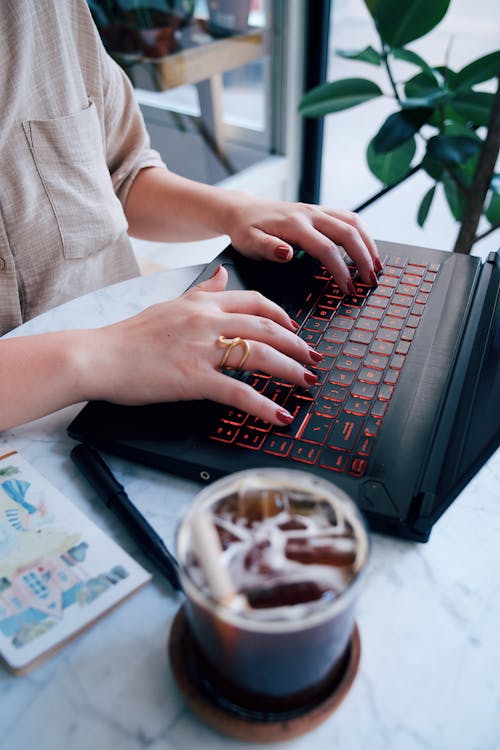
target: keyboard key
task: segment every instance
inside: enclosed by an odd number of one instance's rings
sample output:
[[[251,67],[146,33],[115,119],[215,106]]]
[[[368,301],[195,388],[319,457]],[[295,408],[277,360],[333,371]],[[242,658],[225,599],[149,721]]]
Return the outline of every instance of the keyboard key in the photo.
[[[367,344],[358,344],[353,342],[349,342],[344,345],[342,350],[342,354],[346,356],[352,357],[363,358],[368,350]]]
[[[357,380],[351,389],[351,395],[356,398],[366,399],[370,400],[374,398],[376,391],[376,385],[370,383],[366,383],[358,381]]]
[[[305,328],[299,332],[298,336],[312,347],[315,347],[319,342],[321,338],[321,332],[316,331],[312,331]]]
[[[367,467],[368,463],[366,459],[361,457],[356,456],[352,459],[349,471],[349,473],[357,477],[363,476],[366,472]]]
[[[357,322],[357,327],[356,325],[357,330],[362,330],[369,331],[373,332],[377,330],[378,326],[378,321],[370,318],[362,317],[358,318],[360,319]]]
[[[340,369],[345,370],[352,372],[356,372],[361,364],[361,359],[353,357],[348,357],[342,354],[337,357],[336,363],[336,367]]]
[[[327,441],[329,447],[347,451],[351,451],[355,445],[357,437],[365,418],[359,416],[343,414],[342,416],[336,419]]]
[[[342,472],[346,470],[349,463],[349,457],[344,453],[328,448],[322,448],[319,459],[319,465],[323,468],[338,472]]]
[[[312,465],[316,462],[320,451],[320,447],[312,445],[309,443],[303,443],[299,441],[295,441],[295,442],[290,453],[291,458],[296,461]]]
[[[399,306],[408,307],[411,305],[412,297],[407,295],[396,293],[392,299],[392,303]]]
[[[312,331],[319,331],[324,332],[328,326],[328,321],[315,318],[309,318],[304,325],[304,329]]]
[[[354,379],[355,373],[344,370],[341,370],[337,368],[334,368],[331,373],[329,378],[329,382],[333,384],[338,385],[350,386]]]
[[[345,343],[350,333],[346,330],[341,330],[337,328],[330,327],[325,333],[322,341],[318,347],[318,351],[321,351],[323,353],[327,353],[323,347],[322,349],[322,345],[326,343],[341,344]]]
[[[259,450],[262,446],[266,437],[265,433],[259,431],[247,429],[245,427],[241,428],[236,440],[236,445],[253,450]]]
[[[324,358],[324,362],[336,357],[341,350],[341,344],[339,343],[329,342],[324,339],[316,346],[316,351],[322,354]]]
[[[394,347],[393,343],[386,341],[381,341],[377,339],[372,343],[370,348],[370,352],[374,354],[390,355]]]
[[[395,354],[391,359],[389,367],[393,369],[399,370],[403,367],[405,359],[404,355],[399,354]]]
[[[293,443],[292,439],[287,437],[281,436],[269,435],[266,439],[263,445],[263,451],[266,453],[282,457],[286,457],[290,451]]]
[[[381,370],[385,369],[389,361],[389,357],[381,355],[369,354],[364,360],[364,365],[367,367],[376,369]]]
[[[366,367],[363,367],[360,371],[358,376],[360,381],[374,384],[378,384],[382,379],[382,373],[381,371]]]
[[[335,402],[339,403],[343,402],[348,393],[348,387],[346,386],[327,383],[321,388],[320,393],[320,397],[331,400]]]
[[[366,400],[354,398],[353,396],[349,396],[346,400],[344,404],[344,410],[346,413],[353,414],[361,416],[366,416],[370,409],[370,402]]]
[[[241,425],[245,422],[248,417],[248,413],[240,411],[234,408],[229,407],[222,412],[221,416],[221,420],[229,423],[235,425]]]
[[[363,316],[369,318],[375,319],[376,320],[380,320],[384,314],[384,308],[380,307],[375,307],[368,305],[363,308]]]
[[[371,342],[373,336],[373,332],[360,330],[355,330],[351,332],[349,337],[350,341],[357,343],[368,344]]]
[[[376,437],[381,426],[382,420],[378,418],[376,419],[370,416],[368,419],[364,428],[364,435],[370,437]]]
[[[403,319],[390,316],[391,315],[386,315],[382,320],[380,324],[382,328],[388,328],[397,331],[401,330],[405,323]]]
[[[222,442],[227,443],[232,443],[235,439],[239,432],[240,427],[227,423],[220,423],[209,436],[211,439]]]
[[[377,398],[383,401],[389,401],[393,394],[394,388],[389,385],[385,384],[380,387],[378,393]]]
[[[360,312],[359,308],[343,303],[339,307],[337,312],[339,316],[342,316],[355,319],[357,318]]]
[[[317,414],[309,414],[303,423],[300,431],[297,436],[299,438],[304,441],[320,444],[324,444],[328,434],[332,426],[332,422],[331,418],[315,415]]]
[[[331,418],[336,417],[340,409],[340,402],[320,396],[314,404],[314,413],[318,415]]]
[[[333,327],[344,331],[349,331],[353,328],[354,324],[354,319],[340,316],[336,316],[333,323]]]
[[[371,453],[375,442],[374,439],[363,435],[359,439],[356,446],[356,453],[365,457],[368,457]]]
[[[374,307],[385,308],[389,305],[387,297],[382,296],[375,292],[369,299],[368,304]],[[377,291],[378,293],[378,288]]]
[[[397,381],[399,378],[400,371],[398,370],[388,370],[386,374],[384,376],[384,383],[388,384],[389,385],[395,385]]]

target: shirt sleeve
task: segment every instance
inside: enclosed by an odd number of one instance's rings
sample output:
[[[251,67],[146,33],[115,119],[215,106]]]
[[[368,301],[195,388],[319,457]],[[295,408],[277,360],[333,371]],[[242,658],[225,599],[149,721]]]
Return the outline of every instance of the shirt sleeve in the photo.
[[[134,95],[133,88],[126,74],[114,60],[109,56],[101,44],[101,62],[103,69],[103,94],[106,158],[115,193],[124,208],[129,190],[136,176],[141,169],[151,166],[167,167],[158,152],[151,148],[149,135],[146,129],[143,117]]]

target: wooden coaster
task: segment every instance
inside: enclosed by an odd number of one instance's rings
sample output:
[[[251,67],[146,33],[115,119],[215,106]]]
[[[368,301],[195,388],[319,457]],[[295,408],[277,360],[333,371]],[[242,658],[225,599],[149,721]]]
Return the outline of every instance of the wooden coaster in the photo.
[[[336,709],[344,699],[353,683],[359,667],[361,652],[361,645],[359,631],[356,624],[354,627],[343,673],[329,690],[311,706],[291,712],[274,712],[268,715],[262,712],[261,716],[252,716],[244,710],[234,710],[217,702],[202,686],[203,680],[200,662],[192,658],[195,645],[183,607],[180,607],[174,619],[168,640],[168,652],[173,671],[178,687],[192,710],[206,723],[220,733],[240,740],[258,742],[273,742],[290,739],[308,732],[326,720]]]

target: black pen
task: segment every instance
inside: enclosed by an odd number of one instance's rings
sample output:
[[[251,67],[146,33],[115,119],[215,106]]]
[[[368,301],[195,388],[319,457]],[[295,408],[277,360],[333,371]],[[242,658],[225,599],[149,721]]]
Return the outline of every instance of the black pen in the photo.
[[[72,449],[71,458],[109,509],[113,511],[134,538],[145,553],[176,590],[181,590],[181,586],[178,573],[178,564],[175,558],[170,552],[161,538],[133,504],[125,491],[124,487],[117,480],[97,450],[84,444],[79,444]]]

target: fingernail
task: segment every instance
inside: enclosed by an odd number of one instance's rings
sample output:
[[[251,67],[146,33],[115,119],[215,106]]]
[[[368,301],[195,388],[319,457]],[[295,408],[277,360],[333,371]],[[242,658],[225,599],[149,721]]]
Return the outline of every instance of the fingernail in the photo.
[[[276,415],[279,421],[283,424],[289,424],[293,421],[293,417],[289,412],[282,408],[278,408],[276,412]]]
[[[222,263],[221,265],[220,263],[210,278],[214,278],[220,271],[222,267]]]
[[[320,353],[312,349],[309,349],[309,354],[311,359],[315,362],[319,362],[323,360],[323,355]]]
[[[279,246],[274,250],[274,254],[276,258],[283,261],[288,259],[290,252],[289,248],[284,246]]]
[[[351,295],[355,295],[356,294],[356,290],[353,282],[352,279],[349,279],[347,283],[347,285],[348,293]]]
[[[308,384],[312,385],[316,383],[317,383],[318,379],[317,375],[306,370],[304,374],[304,379]]]
[[[374,261],[375,269],[377,273],[379,273],[383,270],[383,266],[379,258],[375,258]]]
[[[290,318],[290,320],[291,324],[294,329],[294,330],[298,330],[300,327],[300,325],[294,320]]]
[[[377,286],[378,284],[378,280],[376,274],[372,269],[370,272],[370,280],[373,286]]]

